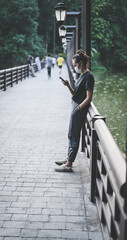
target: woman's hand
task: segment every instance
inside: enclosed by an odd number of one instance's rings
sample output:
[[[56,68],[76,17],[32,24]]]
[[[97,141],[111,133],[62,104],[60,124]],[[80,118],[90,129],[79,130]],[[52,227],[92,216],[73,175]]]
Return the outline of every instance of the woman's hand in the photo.
[[[62,83],[66,86],[67,86],[68,88],[69,84],[68,80],[62,80]]]
[[[74,91],[70,84],[68,80],[65,80],[60,77],[62,81],[63,85],[67,86],[69,90],[72,95],[74,94]]]

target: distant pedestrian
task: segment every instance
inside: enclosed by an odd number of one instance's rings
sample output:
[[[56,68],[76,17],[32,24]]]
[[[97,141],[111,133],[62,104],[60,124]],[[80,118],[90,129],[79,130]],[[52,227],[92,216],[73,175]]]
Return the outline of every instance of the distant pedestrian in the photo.
[[[52,66],[54,67],[56,64],[56,58],[54,57],[52,57]]]
[[[89,58],[84,50],[78,50],[76,54],[73,56],[72,61],[74,67],[76,72],[80,74],[79,78],[77,80],[74,88],[71,87],[70,83],[66,80],[62,79],[62,83],[67,87],[72,95],[72,110],[68,134],[69,143],[68,150],[68,155],[66,159],[59,161],[54,162],[59,166],[55,168],[56,171],[61,172],[68,172],[72,171],[72,166],[77,154],[79,146],[81,128],[85,122],[86,116],[88,109],[89,106],[92,99],[94,83],[94,78],[92,74],[87,67],[89,62]]]
[[[50,53],[48,53],[48,56],[46,58],[46,62],[47,68],[48,78],[51,78],[51,72],[52,62],[52,58],[50,57]]]
[[[41,69],[40,57],[39,59],[38,55],[35,59],[35,61],[37,65],[38,71],[42,70]]]
[[[61,74],[63,64],[64,60],[64,57],[63,59],[62,54],[59,54],[59,57],[57,58],[57,62],[59,69],[59,74]]]
[[[28,60],[29,70],[32,77],[36,77],[34,73],[35,73],[34,70],[33,66],[32,65],[33,61],[33,57],[29,55],[28,58]]]

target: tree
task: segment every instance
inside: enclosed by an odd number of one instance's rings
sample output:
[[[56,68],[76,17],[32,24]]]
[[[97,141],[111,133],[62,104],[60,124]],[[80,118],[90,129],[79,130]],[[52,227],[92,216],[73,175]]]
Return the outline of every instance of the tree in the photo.
[[[127,4],[125,4],[125,0],[103,0],[101,1],[97,0],[93,0],[92,3],[92,33],[93,47],[97,49],[100,53],[100,58],[104,65],[108,66],[107,67],[111,66],[118,69],[119,68],[125,68],[127,64],[127,60],[126,51],[127,53],[126,35],[125,35],[127,27]]]
[[[42,45],[43,43],[43,39],[38,36],[37,33],[38,21],[37,23],[38,15],[38,5],[36,0],[32,0],[28,1],[22,0],[19,1],[15,0],[11,0],[7,1],[1,0],[0,3],[0,19],[1,23],[0,34],[0,55],[2,56],[0,62],[1,68],[5,68],[10,67],[21,64],[25,64],[28,54],[34,55],[34,54],[38,55],[42,51],[43,51]]]

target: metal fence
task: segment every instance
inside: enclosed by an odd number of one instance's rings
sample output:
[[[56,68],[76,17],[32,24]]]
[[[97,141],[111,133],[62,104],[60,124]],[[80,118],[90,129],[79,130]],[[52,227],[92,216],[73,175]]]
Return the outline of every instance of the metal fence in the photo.
[[[5,90],[9,87],[13,87],[14,84],[18,84],[19,81],[21,81],[27,77],[29,77],[29,68],[28,64],[26,65],[24,65],[12,68],[1,70],[0,71],[0,91],[7,91]],[[35,72],[37,72],[38,71],[37,64],[35,63],[31,66],[33,66]],[[45,67],[44,66],[44,62],[42,60],[41,64],[41,68]]]

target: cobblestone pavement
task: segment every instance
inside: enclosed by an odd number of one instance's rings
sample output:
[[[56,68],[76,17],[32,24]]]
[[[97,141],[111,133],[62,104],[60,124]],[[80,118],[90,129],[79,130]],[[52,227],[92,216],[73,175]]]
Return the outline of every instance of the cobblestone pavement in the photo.
[[[8,88],[6,92],[0,92],[0,240],[18,240],[25,239],[32,240],[36,239],[65,240],[75,239],[92,240],[102,240],[101,232],[95,205],[92,204],[89,199],[90,185],[89,168],[84,154],[78,153],[74,166],[74,172],[70,173],[59,173],[54,171],[55,166],[54,161],[65,159],[67,151],[67,147],[68,141],[67,136],[71,103],[71,98],[70,94],[65,86],[63,86],[59,78],[57,65],[52,71],[52,78],[48,80],[46,68],[36,74],[36,78],[31,77],[19,83],[12,88]],[[68,79],[66,64],[61,71],[64,78]]]

